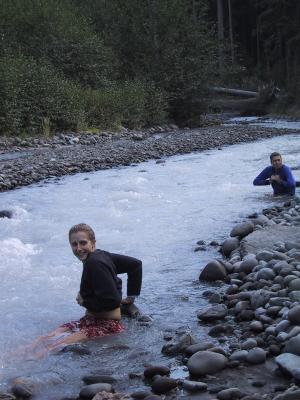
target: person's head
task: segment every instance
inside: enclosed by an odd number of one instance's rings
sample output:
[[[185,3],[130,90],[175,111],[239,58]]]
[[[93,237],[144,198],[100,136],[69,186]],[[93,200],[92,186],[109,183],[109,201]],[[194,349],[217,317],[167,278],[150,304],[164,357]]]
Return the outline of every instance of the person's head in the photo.
[[[277,169],[281,168],[282,164],[282,158],[281,154],[277,152],[273,152],[270,156],[270,160],[272,165],[275,169]]]
[[[95,234],[93,230],[89,225],[82,223],[70,227],[72,228],[69,231],[69,240],[73,253],[76,257],[84,262],[90,253],[94,252],[96,244]]]

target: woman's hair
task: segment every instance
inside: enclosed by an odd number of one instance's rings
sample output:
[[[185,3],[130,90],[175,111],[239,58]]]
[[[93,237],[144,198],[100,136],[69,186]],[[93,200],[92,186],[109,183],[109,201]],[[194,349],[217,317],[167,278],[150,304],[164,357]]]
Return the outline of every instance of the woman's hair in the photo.
[[[92,240],[90,241],[95,242],[95,234],[92,228],[88,225],[84,223],[80,223],[71,227],[69,231],[69,240],[73,233],[76,233],[82,231],[87,233],[89,240]]]

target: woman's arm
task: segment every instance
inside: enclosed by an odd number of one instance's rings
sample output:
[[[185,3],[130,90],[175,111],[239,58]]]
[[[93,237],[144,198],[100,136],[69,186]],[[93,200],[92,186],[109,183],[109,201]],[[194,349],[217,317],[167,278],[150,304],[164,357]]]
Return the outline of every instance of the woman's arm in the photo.
[[[137,296],[140,294],[142,282],[142,261],[133,257],[113,253],[109,253],[116,268],[118,274],[127,273],[128,277],[127,284],[127,296]]]

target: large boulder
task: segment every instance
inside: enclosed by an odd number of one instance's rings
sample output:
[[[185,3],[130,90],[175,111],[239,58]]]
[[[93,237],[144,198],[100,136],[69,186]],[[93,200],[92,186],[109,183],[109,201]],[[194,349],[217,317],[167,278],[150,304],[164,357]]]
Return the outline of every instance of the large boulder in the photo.
[[[283,353],[276,357],[275,360],[282,370],[292,376],[299,381],[300,377],[300,356],[294,354],[288,353]]]
[[[210,281],[223,280],[227,277],[227,273],[225,268],[219,261],[215,260],[213,260],[206,265],[201,272],[199,278],[199,280],[204,281]]]
[[[300,335],[296,335],[298,336],[293,337],[287,341],[284,348],[284,352],[294,354],[300,356]]]
[[[225,368],[228,362],[227,358],[223,355],[218,353],[207,351],[199,351],[191,356],[188,361],[187,366],[189,371],[192,376],[199,377],[208,374],[213,374]]]
[[[0,210],[0,218],[12,218],[13,214],[12,211],[8,210]]]
[[[238,237],[242,238],[253,232],[254,228],[254,225],[250,222],[244,222],[234,226],[230,233],[230,236],[233,237]]]

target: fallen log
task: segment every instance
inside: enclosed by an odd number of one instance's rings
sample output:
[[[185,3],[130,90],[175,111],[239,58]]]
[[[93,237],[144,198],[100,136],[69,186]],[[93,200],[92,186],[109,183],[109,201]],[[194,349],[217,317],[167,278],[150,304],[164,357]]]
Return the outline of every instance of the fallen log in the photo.
[[[243,97],[257,97],[259,94],[259,92],[242,90],[238,89],[234,89],[221,87],[211,87],[210,90],[212,92],[222,94],[226,94]]]

